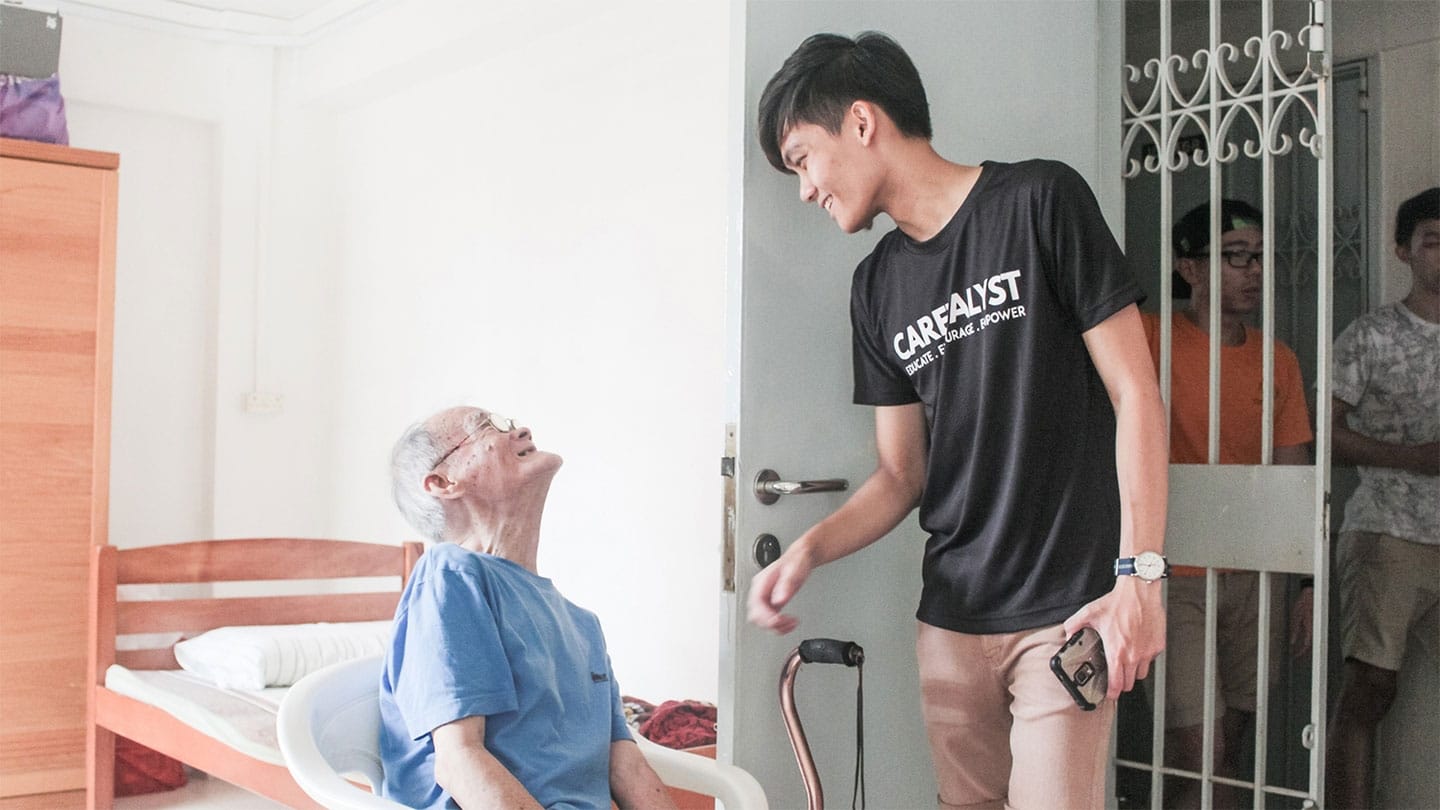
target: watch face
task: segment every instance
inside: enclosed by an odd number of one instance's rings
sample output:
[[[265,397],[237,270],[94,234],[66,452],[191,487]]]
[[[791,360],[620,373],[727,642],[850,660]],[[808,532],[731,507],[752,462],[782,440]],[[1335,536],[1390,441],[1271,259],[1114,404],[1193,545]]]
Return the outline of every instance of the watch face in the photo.
[[[1154,552],[1144,552],[1134,558],[1134,568],[1137,576],[1145,580],[1157,580],[1163,577],[1165,570],[1165,561],[1162,556]]]

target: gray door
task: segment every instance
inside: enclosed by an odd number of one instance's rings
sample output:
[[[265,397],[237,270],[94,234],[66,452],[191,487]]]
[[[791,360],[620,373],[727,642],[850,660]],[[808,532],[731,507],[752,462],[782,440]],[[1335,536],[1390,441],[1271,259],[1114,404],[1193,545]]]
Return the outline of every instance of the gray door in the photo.
[[[911,53],[927,86],[939,153],[958,162],[1052,157],[1072,164],[1092,183],[1115,224],[1119,213],[1118,131],[1099,111],[1111,107],[1118,60],[1119,15],[1113,4],[1063,1],[1034,3],[750,2],[737,9],[734,128],[744,147],[735,177],[730,314],[730,418],[734,423],[734,507],[727,520],[735,551],[721,634],[720,755],[751,771],[764,785],[774,808],[805,807],[805,793],[780,715],[776,688],[783,661],[801,638],[830,637],[854,641],[865,647],[865,731],[868,795],[872,808],[932,807],[936,793],[920,712],[913,642],[923,536],[912,518],[874,546],[816,572],[792,606],[801,627],[784,639],[756,630],[745,622],[744,600],[750,579],[759,570],[750,548],[760,534],[774,535],[783,547],[843,501],[844,493],[785,496],[771,506],[760,503],[750,492],[758,472],[770,468],[787,480],[845,478],[857,486],[874,468],[873,409],[852,405],[848,311],[850,272],[891,223],[882,217],[874,232],[845,237],[819,209],[799,203],[797,180],[771,170],[755,142],[754,110],[764,83],[805,37],[818,31],[853,35],[869,28],[889,33]],[[831,808],[849,805],[854,762],[856,672],[839,666],[807,665],[798,675],[796,700]]]

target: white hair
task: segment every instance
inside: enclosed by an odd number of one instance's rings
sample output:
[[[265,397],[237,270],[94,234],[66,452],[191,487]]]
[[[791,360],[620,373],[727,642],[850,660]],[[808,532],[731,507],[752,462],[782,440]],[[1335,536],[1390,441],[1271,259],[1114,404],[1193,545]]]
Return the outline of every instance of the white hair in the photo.
[[[442,450],[425,424],[421,422],[408,427],[394,447],[391,460],[392,494],[399,511],[409,524],[427,538],[436,542],[447,542],[444,535],[446,520],[441,501],[424,490],[423,483],[442,455]]]

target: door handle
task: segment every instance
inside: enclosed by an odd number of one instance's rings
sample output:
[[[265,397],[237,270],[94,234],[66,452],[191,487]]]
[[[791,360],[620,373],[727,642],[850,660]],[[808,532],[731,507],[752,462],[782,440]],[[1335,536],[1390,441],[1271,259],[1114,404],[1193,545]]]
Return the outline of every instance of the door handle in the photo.
[[[754,491],[757,500],[766,505],[774,504],[783,495],[805,494],[825,492],[845,491],[848,487],[848,479],[826,479],[806,481],[783,481],[777,473],[769,469],[762,469],[756,477]]]

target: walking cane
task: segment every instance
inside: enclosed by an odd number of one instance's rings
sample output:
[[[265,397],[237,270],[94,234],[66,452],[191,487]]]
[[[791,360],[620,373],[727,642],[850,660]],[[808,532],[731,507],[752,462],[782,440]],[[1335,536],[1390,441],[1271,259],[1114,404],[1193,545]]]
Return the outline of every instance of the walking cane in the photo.
[[[802,663],[842,664],[857,668],[859,683],[857,690],[857,752],[855,794],[859,795],[863,807],[863,649],[856,643],[821,638],[805,640],[789,654],[781,673],[779,691],[782,713],[789,736],[805,786],[809,810],[823,810],[824,803],[822,786],[794,700],[794,683]]]

